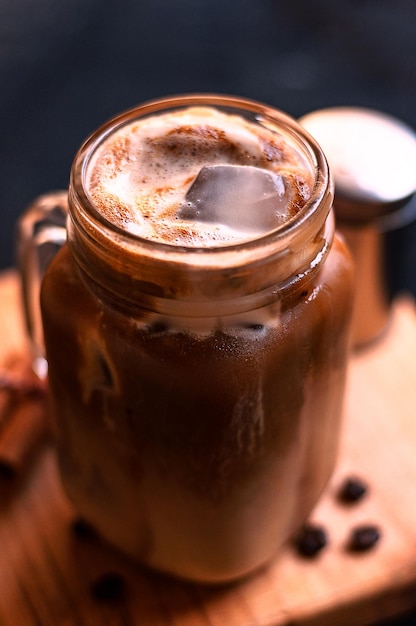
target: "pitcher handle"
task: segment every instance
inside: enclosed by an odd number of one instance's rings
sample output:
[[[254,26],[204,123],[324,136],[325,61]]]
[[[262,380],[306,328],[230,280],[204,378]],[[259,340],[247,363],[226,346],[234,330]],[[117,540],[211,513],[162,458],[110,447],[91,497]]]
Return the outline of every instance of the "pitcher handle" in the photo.
[[[42,380],[47,377],[47,363],[44,350],[43,331],[40,307],[40,289],[43,276],[50,262],[57,252],[66,243],[66,223],[68,212],[68,206],[67,191],[60,190],[45,194],[35,199],[19,219],[17,225],[17,263],[20,276],[23,311],[26,330],[28,337],[33,369]]]

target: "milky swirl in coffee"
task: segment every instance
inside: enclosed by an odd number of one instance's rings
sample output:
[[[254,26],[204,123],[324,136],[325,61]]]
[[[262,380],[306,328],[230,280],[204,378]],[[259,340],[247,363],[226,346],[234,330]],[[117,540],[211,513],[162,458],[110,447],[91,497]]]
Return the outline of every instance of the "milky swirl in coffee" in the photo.
[[[95,207],[109,222],[146,239],[179,246],[202,247],[220,246],[249,240],[276,228],[296,213],[307,201],[311,193],[312,176],[299,152],[275,132],[235,115],[229,115],[212,108],[193,107],[187,109],[149,117],[122,127],[109,136],[95,152],[87,170],[86,185]],[[276,211],[275,225],[250,229],[227,223],[227,219],[207,220],[191,219],[181,212],[189,190],[203,166],[234,165],[263,169],[278,175],[280,183],[280,204],[284,203],[284,210]]]

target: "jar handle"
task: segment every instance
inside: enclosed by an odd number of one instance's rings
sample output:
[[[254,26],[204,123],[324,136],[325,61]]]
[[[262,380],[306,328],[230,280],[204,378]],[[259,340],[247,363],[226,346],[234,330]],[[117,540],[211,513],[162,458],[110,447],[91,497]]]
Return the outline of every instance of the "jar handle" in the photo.
[[[47,363],[44,349],[43,332],[39,299],[41,282],[44,274],[53,257],[66,241],[66,223],[68,212],[68,202],[67,191],[55,191],[43,195],[35,199],[19,219],[17,225],[17,261],[21,284],[22,302],[25,325],[29,340],[33,369],[40,378],[44,379],[47,374]]]

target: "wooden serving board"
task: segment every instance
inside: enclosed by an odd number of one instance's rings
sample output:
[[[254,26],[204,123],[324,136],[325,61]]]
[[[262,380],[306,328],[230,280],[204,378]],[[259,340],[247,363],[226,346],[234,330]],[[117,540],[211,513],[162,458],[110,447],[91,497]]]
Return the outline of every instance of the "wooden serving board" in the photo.
[[[390,327],[381,341],[351,358],[342,442],[337,469],[311,519],[326,526],[330,544],[314,559],[301,558],[290,545],[265,569],[245,581],[222,588],[209,588],[176,581],[126,562],[94,538],[74,533],[73,522],[76,516],[62,493],[56,470],[53,443],[45,444],[23,476],[0,498],[0,626],[7,626],[282,626],[362,626],[416,607],[416,312],[412,299],[401,299],[396,302]],[[12,270],[0,276],[0,363],[3,367],[9,354],[25,350],[16,276]],[[347,538],[353,527],[363,522],[377,524],[382,532],[381,540],[373,549],[362,553],[353,553],[347,550]],[[353,505],[342,505],[335,496],[343,478],[351,474],[358,475],[370,485],[370,491],[362,501]],[[97,593],[97,579],[108,573],[120,575],[125,585],[107,593]]]

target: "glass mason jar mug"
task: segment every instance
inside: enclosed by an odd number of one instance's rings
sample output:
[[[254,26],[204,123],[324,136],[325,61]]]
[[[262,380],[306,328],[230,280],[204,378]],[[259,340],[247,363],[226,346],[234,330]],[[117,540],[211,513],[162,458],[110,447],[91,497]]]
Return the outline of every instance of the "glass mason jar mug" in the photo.
[[[63,484],[78,511],[109,541],[130,556],[157,569],[198,581],[219,582],[241,577],[270,560],[285,540],[301,525],[319,497],[331,473],[336,458],[346,366],[352,294],[352,273],[349,255],[334,231],[331,179],[321,149],[293,119],[280,112],[248,100],[206,95],[179,97],[147,103],[112,120],[86,140],[73,162],[69,191],[68,240],[52,260],[43,279],[41,302],[50,391],[55,421],[58,458]],[[179,203],[175,195],[186,179],[186,190]]]

